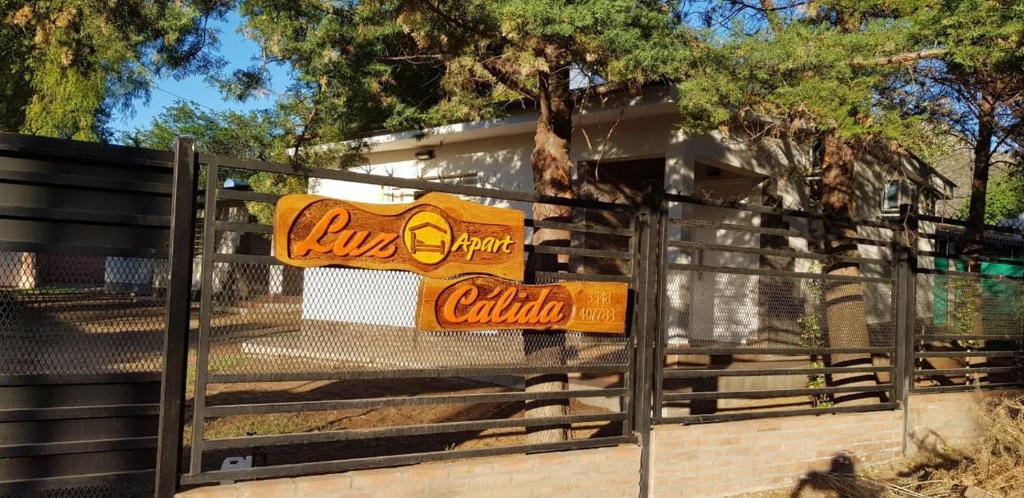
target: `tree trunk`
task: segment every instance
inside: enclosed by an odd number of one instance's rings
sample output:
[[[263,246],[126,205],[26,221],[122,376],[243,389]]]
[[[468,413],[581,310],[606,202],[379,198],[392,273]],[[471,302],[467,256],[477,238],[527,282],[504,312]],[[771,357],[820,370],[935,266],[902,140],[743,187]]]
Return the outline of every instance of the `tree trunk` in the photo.
[[[758,342],[775,347],[792,346],[801,342],[801,330],[796,326],[800,318],[798,298],[794,279],[785,277],[761,276],[758,280]],[[763,269],[786,272],[792,272],[795,268],[795,259],[789,256],[768,255],[760,254],[759,259],[759,267]],[[769,178],[762,190],[762,205],[778,208],[783,208],[782,198],[778,193],[778,178]],[[788,238],[782,235],[762,234],[759,236],[761,249],[789,250]],[[761,228],[790,229],[790,225],[781,214],[760,214],[760,224]]]
[[[837,137],[829,135],[825,137],[825,149],[822,167],[822,209],[825,216],[826,252],[832,256],[859,257],[859,251],[856,242],[857,228],[849,223],[856,214],[855,168],[856,158],[852,145]],[[861,348],[870,346],[870,342],[865,313],[864,288],[861,282],[831,281],[825,281],[822,295],[829,348]],[[863,374],[834,374],[829,376],[830,386],[877,385],[877,376],[871,373]],[[832,354],[828,366],[837,367],[870,366],[874,363],[871,354]],[[825,269],[827,274],[841,276],[860,276],[858,263],[833,261]],[[836,404],[865,404],[875,402],[877,395],[854,394],[835,398]]]
[[[963,253],[969,256],[979,255],[982,250],[985,218],[987,186],[992,153],[991,149],[995,126],[994,107],[987,97],[982,96],[977,103],[979,108],[977,138],[974,148],[973,174],[971,188],[971,193]],[[978,271],[978,263],[972,258],[968,261],[971,267],[968,271]]]
[[[571,186],[571,159],[570,155],[573,105],[570,94],[568,65],[554,65],[550,72],[540,72],[538,81],[539,113],[531,162],[535,191],[542,195],[569,198],[573,197]],[[563,364],[564,336],[539,333],[524,337],[527,363],[539,365]],[[568,412],[568,400],[537,400],[526,403],[526,417],[531,418],[565,416]],[[525,382],[526,392],[565,390],[567,386],[567,376],[563,374],[548,374],[526,377]],[[572,207],[535,203],[532,208],[534,220],[572,222]],[[532,444],[565,440],[568,436],[569,426],[528,427],[528,442]],[[532,271],[558,271],[567,270],[568,256],[531,253],[529,265]],[[535,229],[533,239],[534,246],[569,246],[571,237],[567,230]]]

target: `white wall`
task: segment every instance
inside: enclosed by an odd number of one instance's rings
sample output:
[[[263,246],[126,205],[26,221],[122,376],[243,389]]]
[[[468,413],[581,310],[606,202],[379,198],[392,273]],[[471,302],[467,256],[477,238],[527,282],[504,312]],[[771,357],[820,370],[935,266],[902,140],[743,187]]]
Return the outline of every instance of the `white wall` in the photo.
[[[6,287],[10,288],[27,289],[35,288],[36,272],[34,254],[22,252],[12,252],[0,251],[0,288]]]
[[[573,162],[665,157],[665,190],[685,194],[695,193],[694,162],[701,162],[755,175],[774,177],[784,208],[803,209],[807,203],[802,176],[809,168],[811,153],[808,147],[788,142],[767,140],[759,148],[751,148],[746,141],[715,133],[690,137],[678,129],[674,112],[581,126],[573,133]],[[451,143],[451,137],[434,138],[430,145],[367,153],[368,164],[361,172],[405,178],[448,176],[479,171],[479,186],[523,192],[533,191],[530,158],[533,146],[533,132],[524,133],[520,124],[517,134]],[[684,325],[692,336],[739,343],[758,329],[756,313],[737,315],[735,306],[756,308],[757,276],[723,275],[689,285],[684,275],[669,273],[667,307],[663,310],[671,319],[670,337],[682,337]],[[305,318],[340,319],[332,310],[340,309],[339,295],[352,296],[356,286],[364,286],[367,278],[395,289],[400,296],[414,295],[415,281],[387,272],[308,269],[303,299]],[[867,157],[857,173],[868,180],[860,184],[859,198],[862,217],[877,216],[883,185],[901,169],[913,168],[912,164]],[[378,185],[322,180],[311,184],[310,192],[354,201],[386,203],[385,188]],[[737,211],[675,204],[670,210],[671,217],[714,219],[727,223],[758,224],[757,216]],[[674,226],[668,235],[672,239],[702,240],[756,247],[759,242],[757,235],[723,231],[695,230],[688,232]],[[733,253],[705,253],[704,264],[757,269],[758,256]],[[870,287],[866,296],[870,322],[889,320],[890,294]],[[522,209],[530,217],[529,204],[488,199],[469,199],[484,204]],[[888,257],[888,249],[862,245],[861,250],[865,257]],[[668,261],[691,262],[688,253],[671,248]],[[807,250],[806,238],[789,238],[792,250]],[[436,158],[422,161],[415,158],[416,150],[432,149]],[[806,271],[812,261],[797,259],[795,271]],[[786,218],[798,229],[807,223],[798,218]],[[880,274],[886,269],[865,267],[866,275]],[[860,236],[888,236],[876,230]],[[336,277],[329,279],[320,272],[329,272]],[[405,319],[395,316],[393,321],[405,323]]]

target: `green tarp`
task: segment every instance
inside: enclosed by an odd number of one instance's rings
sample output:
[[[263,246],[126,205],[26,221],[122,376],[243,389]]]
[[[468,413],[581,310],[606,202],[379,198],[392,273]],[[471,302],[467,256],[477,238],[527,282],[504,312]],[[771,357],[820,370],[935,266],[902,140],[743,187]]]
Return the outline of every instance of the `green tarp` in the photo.
[[[983,313],[983,324],[987,320],[1000,322],[1020,316],[1022,303],[1021,298],[1022,281],[982,277],[981,282],[981,302]],[[937,326],[948,326],[950,299],[956,297],[950,295],[949,276],[940,274],[934,277],[933,296],[933,324]],[[1020,260],[1020,264],[981,262],[981,275],[993,277],[1004,276],[1023,278],[1024,274],[1024,260]],[[950,272],[951,259],[946,258],[935,258],[935,269],[940,272]],[[961,260],[953,260],[955,265],[954,271],[966,271],[965,262]],[[966,303],[954,303],[954,305],[970,305]]]

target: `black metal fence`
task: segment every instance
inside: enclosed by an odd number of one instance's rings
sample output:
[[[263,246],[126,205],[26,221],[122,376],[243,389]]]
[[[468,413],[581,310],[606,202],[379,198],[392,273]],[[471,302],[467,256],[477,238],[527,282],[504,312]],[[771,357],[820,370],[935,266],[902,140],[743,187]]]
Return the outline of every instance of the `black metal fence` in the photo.
[[[804,414],[891,409],[897,407],[893,379],[897,374],[897,354],[896,225],[865,222],[851,223],[848,228],[856,232],[857,255],[836,255],[825,248],[825,219],[805,212],[699,199],[689,196],[667,195],[661,231],[664,238],[661,289],[662,296],[653,413],[655,423],[697,423]]]
[[[963,222],[921,216],[918,247],[914,341],[913,392],[924,393],[1019,387],[1024,385],[1024,259],[1024,239],[1019,231],[990,227],[983,237],[984,255],[962,255],[965,234]]]
[[[645,191],[628,204],[546,197],[525,193],[195,154],[189,141],[181,139],[172,153],[0,134],[0,397],[0,496],[140,496],[155,492],[167,497],[185,485],[330,472],[516,452],[535,452],[647,441],[651,424],[720,422],[761,417],[892,409],[907,404],[909,393],[1022,387],[1024,234],[990,227],[984,256],[963,257],[959,223],[923,216],[846,223],[843,254],[825,245],[837,221],[804,212]],[[280,265],[271,254],[269,217],[280,194],[223,186],[229,177],[359,201],[359,196],[413,198],[425,192],[446,192],[485,204],[530,210],[536,203],[569,206],[571,220],[527,220],[527,241],[538,228],[568,231],[564,244],[527,247],[528,282],[574,280],[628,282],[631,288],[627,334],[421,331],[412,324],[418,277],[407,273],[334,268],[299,269]],[[536,431],[560,430],[557,440],[537,442]]]
[[[635,335],[611,336],[568,331],[563,334],[535,333],[513,330],[474,332],[417,330],[412,323],[419,277],[409,273],[337,268],[296,269],[283,267],[271,256],[268,236],[273,230],[248,213],[275,202],[279,195],[221,188],[224,177],[248,177],[254,173],[293,176],[316,183],[319,191],[354,191],[360,185],[379,191],[383,186],[417,192],[448,192],[491,205],[509,205],[528,210],[534,202],[571,206],[578,217],[572,222],[526,220],[528,229],[546,228],[571,231],[571,247],[527,246],[528,256],[547,255],[563,256],[560,271],[528,271],[527,280],[542,283],[580,279],[629,282],[633,289],[645,288],[640,261],[644,228],[631,206],[567,199],[541,198],[536,195],[322,169],[295,170],[291,166],[199,155],[206,180],[200,279],[199,333],[189,431],[185,438],[190,448],[184,484],[295,475],[513,452],[582,448],[634,442]],[[554,442],[530,442],[529,430],[554,427],[564,429],[567,439]],[[624,224],[582,223],[585,211],[622,212]],[[553,391],[526,390],[524,384],[539,376],[553,377],[564,389]],[[530,409],[551,403],[564,406],[560,414],[531,418]],[[597,248],[586,237],[593,234],[616,237],[618,246]],[[243,468],[224,467],[231,459],[244,461]]]
[[[0,134],[0,496],[136,496],[152,494],[165,316],[164,305],[167,229],[170,219],[171,157],[169,153],[5,134]]]

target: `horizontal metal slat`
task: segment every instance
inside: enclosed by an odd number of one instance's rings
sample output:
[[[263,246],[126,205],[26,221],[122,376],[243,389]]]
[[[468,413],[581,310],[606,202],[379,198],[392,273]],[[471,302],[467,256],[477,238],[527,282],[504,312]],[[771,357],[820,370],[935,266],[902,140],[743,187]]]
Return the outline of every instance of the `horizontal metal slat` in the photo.
[[[0,410],[0,422],[70,419],[102,418],[150,415],[155,415],[159,413],[160,404],[137,404],[135,405],[117,405],[85,406]]]
[[[97,440],[72,441],[0,446],[0,458],[11,458],[88,453],[152,448],[156,448],[157,436],[143,437]]]
[[[843,406],[790,410],[778,410],[759,412],[750,412],[723,414],[696,415],[675,417],[661,417],[656,423],[669,424],[675,423],[688,424],[735,421],[789,416],[822,415],[841,413],[851,413],[888,410],[898,409],[898,402],[886,402],[869,405]]]
[[[672,247],[704,249],[714,251],[731,252],[766,255],[771,256],[791,257],[797,259],[807,259],[874,264],[891,264],[889,259],[839,256],[825,254],[795,251],[736,246],[731,245],[713,244],[691,241],[671,240],[666,242],[667,246]]]
[[[926,369],[914,369],[914,375],[918,377],[923,377],[939,375],[945,376],[954,375],[982,374],[993,373],[999,373],[1016,372],[1020,374],[1024,374],[1024,368],[1016,366],[1009,366],[1007,367],[980,367],[949,369],[936,369],[932,370]]]
[[[624,282],[628,283],[632,281],[632,277],[624,275],[579,274],[573,273],[552,272],[542,271],[538,271],[533,273],[537,280],[566,281],[582,281],[605,282]]]
[[[148,483],[153,481],[155,472],[151,470],[135,470],[131,471],[79,475],[63,477],[50,477],[43,479],[18,480],[0,481],[0,494],[4,493],[16,496],[30,495],[46,490],[60,490],[83,487],[106,486],[119,486],[144,482]]]
[[[254,223],[245,223],[221,221],[215,221],[215,229],[219,231],[225,231],[262,234],[273,234],[273,227],[274,226]]]
[[[1020,334],[1001,334],[971,335],[949,334],[940,334],[918,335],[914,336],[915,342],[926,341],[939,341],[968,340],[997,340],[1024,341],[1024,331]]]
[[[169,195],[172,189],[170,184],[116,179],[82,175],[26,172],[28,171],[14,171],[0,169],[0,182],[12,182],[50,186],[125,192],[141,192],[162,195]]]
[[[217,200],[237,200],[255,202],[259,202],[275,204],[284,194],[277,194],[239,190],[227,189],[217,189]]]
[[[52,208],[47,209],[18,206],[10,206],[0,205],[0,217],[48,220],[66,223],[83,223],[109,225],[126,226],[170,227],[170,216],[141,215],[121,213]]]
[[[918,268],[915,273],[920,274],[928,274],[953,277],[973,279],[976,280],[988,280],[1001,281],[1005,280],[1014,281],[1024,281],[1024,276],[1020,277],[1016,276],[1002,275],[998,275],[982,273],[940,270],[923,268]]]
[[[274,265],[282,265],[282,263],[272,256],[266,255],[230,254],[219,253],[215,253],[212,259],[216,262],[221,262],[239,264],[251,264]]]
[[[800,356],[807,356],[813,354],[890,354],[894,353],[894,348],[876,347],[848,348],[804,348],[800,347],[790,348],[759,348],[755,347],[735,348],[706,348],[668,347],[664,349],[664,354],[681,355],[719,355],[742,354],[766,354]]]
[[[916,358],[937,357],[950,357],[954,358],[961,357],[1019,357],[1024,356],[1024,351],[915,351],[914,355]]]
[[[667,203],[682,203],[729,209],[765,214],[771,214],[808,219],[818,221],[827,221],[842,226],[853,226],[857,225],[892,230],[899,228],[896,224],[891,222],[862,219],[836,220],[832,217],[827,217],[820,213],[805,211],[772,207],[744,202],[728,201],[713,199],[707,199],[690,195],[673,193],[665,193],[664,198]]]
[[[576,373],[599,374],[626,373],[628,369],[627,365],[604,365],[598,366],[521,367],[483,367],[461,368],[435,368],[364,371],[339,371],[288,373],[250,374],[210,374],[209,383],[266,382],[312,381],[325,380],[358,380],[410,378],[455,377],[499,375],[523,375],[557,373]]]
[[[103,384],[124,383],[161,382],[161,376],[160,372],[141,372],[137,373],[82,374],[16,375],[0,375],[0,386],[56,385],[73,384]]]
[[[987,383],[964,385],[943,386],[915,387],[911,390],[912,394],[920,394],[941,393],[954,392],[975,391],[998,390],[1004,389],[1009,390],[1024,389],[1024,381],[1017,382]]]
[[[894,390],[892,383],[874,386],[844,386],[800,389],[771,390],[737,391],[696,392],[690,393],[676,393],[666,392],[661,399],[668,402],[696,400],[741,398],[758,399],[823,394],[873,392],[890,392]]]
[[[477,394],[410,396],[319,401],[207,406],[205,417],[221,417],[239,415],[351,409],[445,404],[512,402],[517,401],[598,397],[615,397],[628,395],[628,391],[623,388],[604,389],[571,390],[547,392],[481,393]]]
[[[584,223],[572,223],[543,220],[525,219],[525,227],[542,228],[583,232],[595,234],[620,235],[623,236],[633,236],[635,232],[630,228],[611,227]]]
[[[624,420],[630,415],[624,412],[612,413],[531,418],[480,420],[389,427],[383,428],[343,430],[279,435],[270,435],[206,440],[201,443],[204,450],[215,450],[267,446],[355,440],[475,431],[481,431],[489,429],[548,426],[588,422],[607,422]]]
[[[0,251],[41,253],[90,256],[105,256],[162,259],[167,258],[167,251],[163,250],[139,248],[125,248],[79,245],[65,245],[55,246],[51,244],[32,242],[0,241]]]
[[[832,281],[881,283],[894,283],[894,278],[878,277],[850,276],[803,272],[793,272],[777,270],[768,270],[747,268],[725,267],[689,264],[675,264],[667,264],[669,270],[684,271],[691,271],[713,273],[735,274],[765,276],[771,276],[789,278],[818,279]]]
[[[893,367],[826,367],[822,368],[794,368],[760,369],[717,370],[697,369],[690,370],[672,369],[667,369],[662,373],[665,378],[724,377],[747,376],[786,375],[811,375],[841,373],[869,373],[890,371]]]
[[[150,167],[162,170],[171,170],[173,162],[173,153],[159,150],[107,144],[7,133],[0,133],[0,151],[11,153],[30,154],[43,157],[79,161],[91,161],[101,163],[118,164]]]
[[[613,259],[631,260],[634,257],[632,253],[623,251],[607,250],[585,248],[573,247],[545,246],[536,246],[532,244],[527,244],[524,251],[542,254],[566,255]]]
[[[476,187],[403,178],[320,168],[294,167],[282,164],[251,160],[239,159],[207,154],[200,154],[200,162],[204,164],[216,163],[220,167],[243,169],[334,180],[428,191],[443,192],[453,194],[525,202],[611,210],[626,212],[633,212],[635,207],[631,205],[553,196],[546,196],[522,192],[511,192],[492,188]]]

